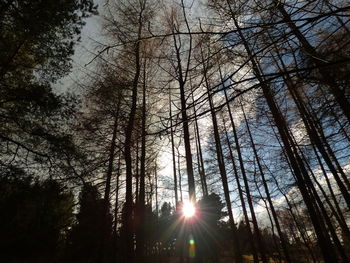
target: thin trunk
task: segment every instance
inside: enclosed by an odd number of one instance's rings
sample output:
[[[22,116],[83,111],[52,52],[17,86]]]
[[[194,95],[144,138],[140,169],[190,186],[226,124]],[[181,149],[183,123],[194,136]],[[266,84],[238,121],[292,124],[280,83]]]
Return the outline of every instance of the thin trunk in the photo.
[[[152,210],[153,208],[153,194],[154,188],[153,190],[154,185],[152,179],[152,173],[148,173],[148,177],[149,187],[150,189],[149,190],[148,199],[147,197],[147,202],[151,207]]]
[[[327,85],[331,93],[335,99],[338,103],[349,122],[350,122],[350,104],[348,100],[344,91],[340,89],[335,80],[327,71],[327,59],[321,54],[310,44],[306,38],[292,20],[291,17],[284,8],[284,4],[278,0],[274,0],[276,6],[279,11],[282,15],[289,28],[291,29],[292,33],[296,36],[305,52],[309,56],[310,60],[317,66],[323,82]]]
[[[103,262],[106,262],[108,257],[108,252],[106,247],[108,247],[107,243],[111,240],[108,239],[110,234],[109,229],[110,203],[110,197],[111,181],[113,170],[114,159],[115,155],[116,143],[116,139],[118,130],[119,110],[119,105],[120,99],[117,106],[117,113],[114,118],[113,127],[112,137],[109,152],[108,166],[106,178],[104,197],[103,201],[104,203],[103,210],[104,208],[103,215],[104,218],[103,223],[103,227],[102,231],[103,235],[103,240],[101,240],[100,251],[101,255],[100,256]]]
[[[241,108],[244,118],[251,144],[254,155],[256,160],[263,184],[265,192],[269,205],[277,230],[279,236],[281,241],[281,245],[285,256],[286,262],[291,262],[290,255],[287,247],[287,243],[283,235],[279,222],[270,194],[270,193],[266,180],[264,171],[263,171],[255,144],[249,125],[244,109],[242,103],[241,104]]]
[[[180,167],[180,155],[178,147],[177,149],[178,163],[178,167],[179,183],[180,198],[181,204],[183,201],[182,185],[181,165]]]
[[[251,244],[253,257],[254,259],[254,263],[259,263],[259,258],[257,252],[255,243],[253,233],[251,229],[250,222],[242,189],[238,173],[237,166],[236,166],[229,138],[228,133],[226,129],[225,123],[223,123],[224,129],[225,129],[226,141],[228,145],[230,156],[232,163],[237,186],[239,194],[243,212],[246,224],[248,229],[250,242]],[[241,171],[243,174],[244,170],[243,161],[241,157],[240,146],[238,141],[238,137],[236,131],[235,125],[233,119],[231,109],[229,104],[227,94],[225,89],[224,91],[229,115],[231,123],[232,130],[234,135],[235,144],[239,160]]]
[[[214,108],[212,100],[209,89],[209,83],[207,77],[207,69],[205,65],[203,68],[203,73],[207,90],[208,99],[209,103],[211,116],[213,125],[214,136],[217,156],[217,159],[223,187],[225,199],[229,217],[229,222],[231,226],[232,234],[234,241],[234,246],[235,262],[242,262],[242,255],[240,249],[240,245],[239,240],[237,236],[237,229],[234,221],[231,202],[226,170],[225,165],[222,149],[218,126],[217,121],[216,115],[213,108]],[[203,50],[202,53],[202,60],[204,63],[203,54]]]
[[[288,88],[291,94],[298,109],[311,141],[317,148],[321,154],[327,165],[331,171],[348,206],[350,209],[350,195],[347,188],[344,184],[340,178],[338,174],[337,169],[334,165],[324,146],[326,140],[321,140],[315,126],[302,102],[302,100],[296,89]],[[349,183],[347,179],[345,174],[337,161],[338,170],[341,174],[345,180],[345,182]],[[331,153],[333,161],[336,159],[333,152]],[[328,149],[328,153],[332,150]]]
[[[194,131],[195,136],[196,146],[197,151],[198,171],[200,176],[203,195],[204,196],[208,196],[208,191],[207,187],[206,176],[204,166],[204,162],[201,143],[200,137],[199,128],[197,117],[196,109],[195,105],[193,105],[194,117],[194,122],[195,128],[194,126],[195,132]],[[193,92],[191,89],[192,100],[194,103],[194,99]]]
[[[339,219],[339,223],[342,227],[343,231],[345,231],[345,233],[349,233],[349,229],[347,225],[346,221],[344,217],[341,209],[339,205],[339,202],[336,197],[332,187],[328,176],[327,173],[315,148],[313,147],[316,156],[321,169],[323,174],[326,181],[327,186],[334,204],[336,209],[336,212],[333,212],[338,215]],[[349,238],[350,238],[350,234],[347,234]]]
[[[256,177],[256,168],[254,165],[254,181],[258,194],[259,192],[260,201],[261,199],[264,203],[265,208],[270,222],[272,235],[274,244],[277,250],[278,257],[278,261],[281,263],[282,263],[282,259],[283,257],[280,250],[280,246],[276,239],[274,220],[273,219],[269,208],[268,203],[263,195],[260,190],[260,186],[257,178]],[[268,256],[274,258],[274,252]]]
[[[269,107],[282,140],[285,149],[292,166],[297,179],[297,184],[308,210],[312,222],[314,226],[318,241],[326,263],[336,262],[336,256],[331,244],[329,236],[323,232],[323,220],[318,217],[317,210],[315,207],[306,185],[309,184],[307,171],[306,170],[292,140],[290,140],[290,135],[287,128],[287,125],[275,102],[270,89],[263,78],[259,67],[253,56],[252,52],[246,39],[241,30],[238,22],[235,18],[235,14],[231,8],[230,2],[228,2],[235,27],[238,29],[238,33],[241,39],[248,56],[250,59],[254,73],[260,84],[265,98]]]
[[[339,126],[341,131],[346,139],[350,142],[350,138],[348,134],[348,132],[345,128],[347,123],[341,122],[338,117],[337,119],[338,113],[335,112],[334,107],[330,106],[329,109],[329,110],[334,117]],[[323,91],[323,87],[319,87],[319,89],[324,100],[328,105],[331,105],[331,102],[329,101],[329,97],[327,93]],[[317,115],[315,112],[315,111],[311,105],[311,104],[308,99],[307,102],[310,110],[311,110],[316,117]],[[303,96],[305,97],[308,97],[304,90],[303,92]]]
[[[132,182],[133,177],[132,164],[133,164],[131,151],[135,117],[137,108],[137,99],[139,79],[141,71],[140,54],[140,42],[143,25],[142,23],[143,13],[145,6],[141,6],[138,21],[138,32],[136,42],[134,45],[135,67],[135,73],[132,84],[131,107],[125,132],[124,154],[126,169],[126,182],[125,205],[125,213],[123,225],[124,225],[125,257],[125,261],[132,263],[134,262],[134,251],[133,228],[133,205]]]
[[[157,168],[158,170],[157,165],[157,160],[155,160],[154,176],[155,178],[155,200],[156,212],[157,218],[159,217],[159,213],[158,198],[158,181]]]
[[[205,189],[202,174],[200,160],[198,145],[197,136],[198,138],[195,127],[194,128],[194,138],[195,142],[196,158],[197,169],[200,179],[200,183],[203,197],[204,195],[205,197]]]
[[[238,138],[233,119],[230,108],[229,113],[232,127],[236,144],[236,148],[241,170],[244,186],[247,200],[251,216],[254,229],[254,232],[257,238],[257,242],[259,251],[260,252],[262,261],[267,263],[267,260],[265,251],[265,247],[263,243],[260,231],[258,226],[257,219],[255,214],[254,207],[250,192],[250,188],[248,182],[247,176],[245,171],[243,159],[240,146],[238,140]],[[225,89],[225,96],[227,101],[227,94]],[[229,104],[227,104],[228,106],[229,108]]]
[[[176,164],[175,148],[174,143],[174,136],[172,116],[172,105],[171,94],[171,90],[169,87],[169,107],[170,125],[171,129],[170,132],[171,138],[172,154],[173,172],[174,184],[175,202],[175,206],[177,210],[179,200],[178,197],[177,183]]]
[[[174,33],[173,38],[176,52],[177,62],[177,66],[178,80],[180,95],[181,107],[181,111],[183,130],[183,134],[185,149],[186,164],[188,180],[189,196],[191,201],[195,202],[196,198],[195,191],[195,183],[194,179],[193,166],[191,148],[190,135],[189,130],[189,126],[187,112],[187,105],[185,91],[186,78],[183,75],[182,63],[181,56],[181,52],[180,50],[181,46],[176,39],[176,35]]]
[[[238,191],[242,207],[244,217],[247,228],[248,229],[249,237],[251,245],[254,262],[259,262],[256,250],[253,234],[251,229],[250,222],[247,211],[242,189],[240,182],[237,168],[236,164],[232,150],[231,142],[230,142],[227,129],[224,120],[223,121],[223,127],[225,132],[225,136],[226,142],[228,146],[230,157],[234,172],[234,176],[236,181]]]
[[[107,216],[110,206],[110,194],[111,180],[113,171],[113,167],[115,154],[116,144],[116,140],[118,129],[118,113],[117,113],[114,119],[113,125],[113,129],[111,142],[109,152],[108,167],[106,177],[105,189],[104,196],[104,216]],[[117,106],[118,108],[118,112],[119,110],[119,106]]]
[[[139,200],[139,184],[140,186],[139,180],[140,176],[139,171],[139,141],[140,140],[136,139],[136,151],[135,168],[135,200],[135,204],[137,204]]]
[[[118,221],[119,203],[119,195],[120,183],[120,179],[121,155],[119,151],[117,169],[116,175],[116,179],[115,198],[114,215],[113,232],[114,242],[113,253],[112,251],[113,255],[114,262],[118,262],[118,261],[117,257],[119,253],[118,252],[119,248],[117,244],[118,244],[118,233],[117,229],[118,225]]]
[[[120,175],[121,175],[120,171],[121,163],[121,157],[119,153],[118,160],[117,170],[116,177],[116,182],[115,195],[115,199],[114,216],[114,222],[113,229],[115,238],[117,234],[118,217],[119,207],[118,200],[119,202],[119,199]]]
[[[291,94],[295,104],[297,107],[304,124],[308,133],[309,137],[311,141],[319,150],[331,171],[349,207],[350,203],[350,195],[348,191],[347,186],[350,190],[350,184],[342,168],[339,164],[334,153],[328,143],[322,131],[322,127],[319,124],[314,113],[309,111],[304,103],[302,98],[292,80],[288,74],[284,74],[283,77],[289,92]],[[279,50],[275,47],[277,55],[279,59],[282,66],[282,70],[280,67],[275,59],[274,59],[280,70],[287,71],[285,64],[280,54]],[[337,172],[337,168],[340,173],[347,187],[343,183],[339,177]],[[333,164],[333,161],[336,165],[336,168]],[[271,41],[273,39],[270,37]]]
[[[140,189],[138,202],[136,204],[136,212],[135,217],[138,221],[137,228],[137,233],[136,237],[137,241],[136,251],[137,259],[140,263],[140,261],[146,262],[144,257],[145,255],[145,224],[144,226],[145,220],[145,181],[146,173],[145,175],[146,163],[146,104],[146,62],[144,62],[143,75],[142,105],[141,128],[141,149],[140,172]]]
[[[292,205],[287,196],[284,192],[280,187],[278,182],[275,177],[271,174],[271,177],[274,181],[276,186],[279,191],[284,197],[289,208],[289,212],[291,215],[295,223],[304,242],[304,244],[308,250],[311,256],[314,263],[318,262],[317,261],[313,251],[310,246],[311,242],[308,237],[304,235],[304,231],[301,230],[300,225],[296,218],[293,211],[292,210],[293,205]],[[274,129],[272,128],[274,134],[282,150],[283,155],[286,159],[289,169],[293,175],[294,178],[296,178],[295,174],[287,155],[283,149],[283,146],[281,141]],[[270,124],[272,125],[271,121]]]
[[[177,63],[177,78],[179,86],[180,94],[181,108],[181,112],[183,127],[184,137],[186,164],[187,173],[188,181],[189,195],[189,199],[193,202],[197,201],[196,200],[195,185],[191,148],[189,128],[188,118],[186,110],[187,108],[187,103],[185,93],[185,87],[188,76],[190,70],[190,66],[192,47],[192,37],[189,24],[187,18],[185,7],[184,0],[181,0],[181,4],[184,21],[185,22],[188,33],[189,40],[188,41],[189,46],[186,60],[186,64],[185,71],[183,71],[183,68],[181,56],[181,35],[178,36],[178,41],[176,40],[176,36],[177,35],[173,34],[173,38],[175,47]],[[175,33],[174,30],[176,28],[173,28],[173,33]]]

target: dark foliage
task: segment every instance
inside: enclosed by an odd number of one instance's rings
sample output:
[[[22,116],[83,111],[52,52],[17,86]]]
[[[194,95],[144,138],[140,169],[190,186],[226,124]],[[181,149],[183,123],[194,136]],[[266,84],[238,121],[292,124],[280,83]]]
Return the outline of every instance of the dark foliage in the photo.
[[[0,177],[0,209],[1,213],[0,220],[0,251],[2,259],[7,262],[29,262],[48,261],[53,260],[61,255],[65,246],[66,236],[73,219],[73,195],[69,192],[65,191],[63,186],[56,181],[50,180],[39,182],[27,177],[27,178]]]
[[[71,67],[71,56],[74,51],[74,46],[78,40],[81,28],[84,24],[84,18],[96,13],[96,7],[91,0],[73,1],[69,0],[61,1],[46,1],[42,0],[28,1],[5,0],[0,3],[0,130],[0,165],[6,167],[13,165],[24,167],[29,160],[53,166],[53,159],[60,157],[73,150],[73,143],[70,135],[65,132],[76,105],[76,98],[69,95],[58,95],[54,93],[51,84],[68,73]]]
[[[96,187],[89,184],[85,184],[80,194],[79,203],[80,208],[77,217],[77,222],[72,228],[68,241],[68,260],[75,262],[100,262],[104,257],[108,257],[110,250],[112,234],[111,228],[111,217],[106,218],[102,216],[104,209],[104,204]],[[105,241],[104,229],[108,234]]]

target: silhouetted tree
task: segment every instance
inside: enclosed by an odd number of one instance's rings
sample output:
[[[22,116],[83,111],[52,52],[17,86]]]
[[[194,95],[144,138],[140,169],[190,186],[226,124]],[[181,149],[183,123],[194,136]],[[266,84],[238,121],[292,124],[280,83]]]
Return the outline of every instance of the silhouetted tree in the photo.
[[[41,182],[35,180],[30,177],[21,177],[18,172],[15,177],[0,177],[0,209],[1,213],[0,220],[0,244],[1,258],[7,262],[52,261],[56,260],[62,255],[68,231],[72,223],[73,217],[73,195],[69,192],[65,190],[64,186],[53,180],[48,180]]]
[[[69,239],[68,250],[68,258],[73,262],[101,262],[109,260],[110,246],[111,248],[112,223],[111,216],[105,217],[104,214],[104,200],[100,195],[96,186],[86,183],[83,187],[79,197],[79,212],[77,215],[77,222],[72,228]],[[101,231],[105,228],[105,232]],[[101,247],[102,243],[104,247]]]
[[[55,166],[54,159],[59,158],[74,159],[71,154],[73,149],[72,136],[63,128],[68,126],[76,105],[76,99],[70,95],[56,95],[52,89],[52,84],[62,77],[68,74],[71,68],[71,57],[74,52],[74,46],[78,42],[81,29],[84,24],[84,19],[96,13],[97,8],[91,0],[74,1],[66,0],[60,2],[39,0],[29,1],[19,1],[5,0],[0,3],[0,29],[1,33],[0,40],[0,113],[0,142],[1,148],[0,155],[0,166],[17,165],[25,168],[28,161],[33,161],[39,163],[44,163],[49,166]],[[62,161],[57,166],[62,166]],[[1,147],[7,144],[6,148]]]

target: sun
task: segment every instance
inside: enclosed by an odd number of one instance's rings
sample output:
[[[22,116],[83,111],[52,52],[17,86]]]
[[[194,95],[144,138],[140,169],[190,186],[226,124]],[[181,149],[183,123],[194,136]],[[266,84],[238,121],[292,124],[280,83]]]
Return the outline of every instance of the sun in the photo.
[[[185,202],[183,205],[182,211],[185,218],[190,218],[194,216],[196,212],[196,209],[194,204],[188,201],[189,202]]]

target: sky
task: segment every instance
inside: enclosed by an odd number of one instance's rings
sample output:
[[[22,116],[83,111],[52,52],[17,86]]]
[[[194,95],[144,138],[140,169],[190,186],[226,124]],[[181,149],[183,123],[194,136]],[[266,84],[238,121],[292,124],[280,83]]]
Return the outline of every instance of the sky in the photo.
[[[102,38],[101,31],[102,33],[102,21],[101,14],[103,14],[103,7],[106,0],[94,0],[94,3],[98,4],[98,10],[99,14],[88,18],[85,20],[86,24],[83,28],[81,34],[81,41],[75,45],[75,52],[72,58],[72,69],[70,73],[65,77],[59,80],[54,86],[54,90],[59,93],[69,92],[80,93],[79,89],[77,89],[78,84],[85,78],[84,73],[88,73],[91,67],[85,65],[90,62],[96,52],[97,48],[97,42],[95,41],[100,41]]]
[[[104,6],[106,0],[95,0],[95,3],[99,5],[99,15],[90,17],[86,19],[86,24],[83,29],[81,35],[81,41],[76,46],[74,55],[72,58],[72,70],[70,74],[64,78],[58,81],[54,87],[57,92],[60,93],[69,91],[78,94],[83,90],[79,89],[79,84],[84,84],[85,75],[91,70],[93,71],[94,64],[87,65],[94,57],[98,50],[98,43],[103,41],[103,20],[102,18]],[[160,155],[158,163],[160,170],[158,174],[159,178],[159,185],[161,189],[169,189],[174,187],[167,182],[171,182],[173,176],[172,155],[169,149],[171,143],[165,143],[167,148]],[[171,202],[174,207],[174,193],[170,189],[165,191],[160,191],[160,200],[170,202]],[[188,198],[188,193],[187,180],[185,170],[185,164],[182,162],[182,187],[184,198]],[[187,6],[191,6],[196,16],[203,14],[200,10],[201,1],[195,1],[187,0]],[[199,120],[200,127],[208,126],[208,118],[203,118]],[[264,208],[257,206],[257,212],[263,212]],[[237,210],[234,217],[240,217],[241,213]],[[207,142],[206,140],[201,141],[203,147]],[[193,151],[193,159],[196,163],[195,153]],[[184,155],[183,150],[179,154]],[[162,202],[158,205],[161,206]],[[210,127],[206,127],[207,130]]]
[[[69,91],[74,92],[79,94],[82,91],[78,89],[79,84],[84,82],[85,74],[92,70],[91,66],[86,66],[96,54],[98,49],[98,42],[103,42],[103,38],[102,34],[103,30],[103,21],[101,17],[103,14],[103,7],[106,0],[95,0],[95,3],[99,5],[99,11],[100,15],[94,16],[87,19],[81,35],[81,42],[77,44],[74,55],[72,58],[72,66],[73,64],[72,72],[64,78],[58,81],[54,87],[58,93]],[[166,150],[162,154],[159,159],[159,165],[161,169],[159,173],[159,178],[169,177],[169,182],[173,175],[172,156],[170,151]],[[199,1],[195,1],[192,6],[194,13],[201,14]],[[261,201],[256,207],[256,212],[259,213],[264,214],[265,210]],[[171,201],[174,205],[173,197],[173,191],[165,191],[172,194],[167,199],[164,195],[163,201]],[[274,201],[278,204],[283,205],[283,197],[279,197]],[[162,185],[162,180],[160,180],[160,187],[170,188],[170,185]],[[186,186],[183,187],[184,194],[186,197],[187,188]],[[183,176],[184,186],[186,183],[187,179]],[[187,0],[189,6],[191,5],[192,1]],[[240,214],[236,212],[235,217],[240,216]],[[171,144],[167,144],[168,149]],[[294,192],[293,188],[290,192]],[[205,143],[204,139],[202,143]]]

